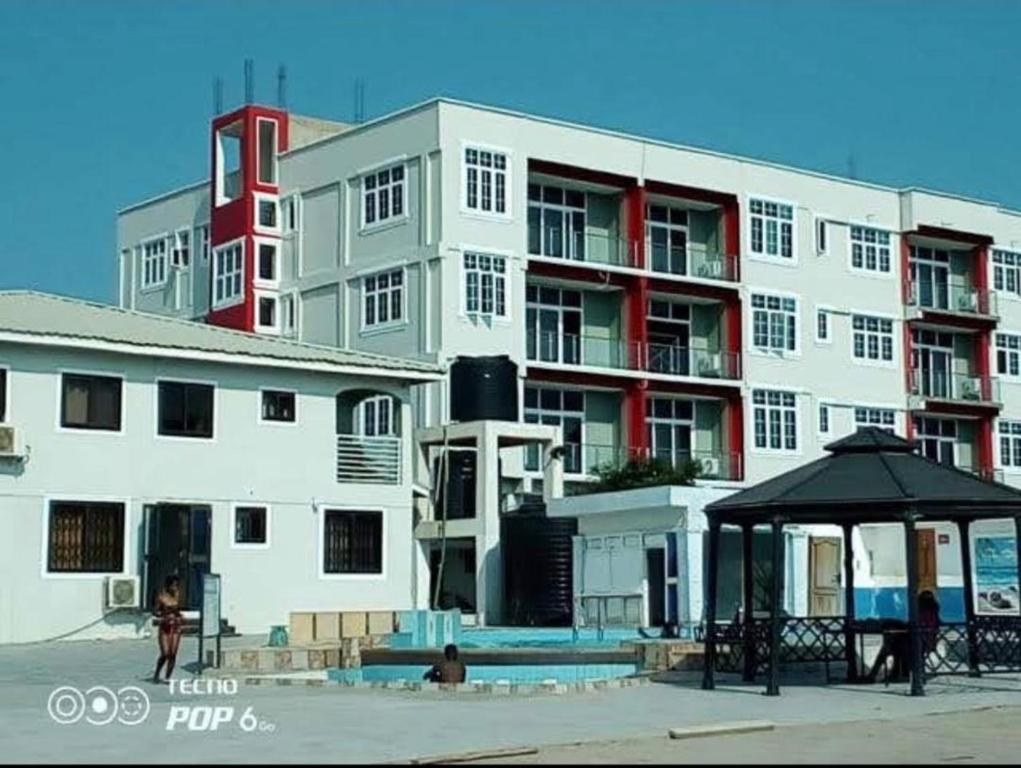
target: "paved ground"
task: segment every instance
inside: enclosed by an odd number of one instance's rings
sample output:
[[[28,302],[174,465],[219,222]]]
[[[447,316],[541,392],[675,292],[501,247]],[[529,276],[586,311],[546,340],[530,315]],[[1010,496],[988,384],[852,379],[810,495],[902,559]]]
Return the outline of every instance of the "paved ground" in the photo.
[[[667,764],[735,763],[802,764],[889,763],[914,764],[978,762],[1014,764],[1021,749],[1021,734],[1017,727],[1021,708],[997,709],[899,719],[816,725],[784,726],[770,732],[675,741],[664,736],[545,748],[536,755],[500,760],[505,764],[606,764],[629,763]],[[477,764],[495,764],[495,761],[481,761]]]
[[[0,647],[0,761],[150,762],[239,761],[303,762],[384,761],[491,748],[661,736],[670,727],[736,720],[768,719],[781,724],[813,724],[912,717],[935,713],[1021,704],[1021,681],[1014,679],[953,680],[930,686],[930,695],[918,700],[904,695],[904,687],[786,686],[780,698],[763,697],[761,687],[721,686],[714,692],[702,692],[691,675],[674,677],[672,682],[622,690],[570,695],[496,696],[294,687],[241,687],[237,695],[185,695],[145,683],[155,652],[155,641],[58,643],[45,646]],[[152,700],[150,716],[142,725],[91,725],[83,720],[71,725],[57,725],[46,712],[51,691],[64,684],[84,690],[100,684],[115,690],[130,684],[143,688]],[[185,705],[232,706],[235,720],[212,732],[186,732],[182,727],[166,730],[173,707]],[[244,732],[235,721],[250,706],[257,719],[275,726],[272,731]],[[187,638],[182,645],[181,660],[196,658],[195,643]]]

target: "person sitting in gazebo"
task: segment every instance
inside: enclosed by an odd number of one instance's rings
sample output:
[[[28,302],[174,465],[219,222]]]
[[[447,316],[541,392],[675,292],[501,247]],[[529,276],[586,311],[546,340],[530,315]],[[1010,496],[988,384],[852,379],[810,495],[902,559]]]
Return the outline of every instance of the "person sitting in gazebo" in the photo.
[[[875,660],[865,679],[866,682],[874,682],[880,669],[884,669],[888,660],[892,657],[894,661],[893,674],[888,678],[895,681],[902,681],[907,678],[910,667],[910,643],[909,624],[899,619],[881,619],[883,641]],[[923,660],[935,647],[940,619],[938,602],[931,590],[925,590],[918,594],[919,624]]]

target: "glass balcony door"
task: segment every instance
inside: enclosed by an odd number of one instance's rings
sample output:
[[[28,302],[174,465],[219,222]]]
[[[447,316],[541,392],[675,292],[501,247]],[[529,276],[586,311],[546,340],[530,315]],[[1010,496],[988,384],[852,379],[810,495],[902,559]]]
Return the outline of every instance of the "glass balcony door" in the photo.
[[[582,323],[581,292],[541,286],[528,286],[526,290],[526,352],[528,359],[554,363],[581,364],[581,335]]]
[[[579,390],[560,389],[553,387],[525,386],[525,397],[524,421],[528,423],[541,424],[561,427],[564,447],[564,471],[569,474],[579,474],[587,469],[583,464],[584,393]],[[543,470],[539,446],[530,445],[525,448],[525,470],[534,472]]]
[[[950,309],[950,256],[949,251],[913,246],[911,250],[910,275],[913,287],[913,296],[919,306],[936,309]]]
[[[953,395],[952,385],[953,339],[952,334],[912,329],[912,366],[915,377],[915,387],[917,394],[927,397],[950,399]]]
[[[586,201],[585,192],[529,183],[528,196],[528,238],[530,254],[581,261],[585,260]]]
[[[649,301],[646,314],[649,337],[648,352],[648,368],[650,372],[678,375],[691,375],[691,305],[654,299]]]
[[[651,455],[653,459],[667,463],[675,467],[682,467],[692,459],[692,433],[694,422],[694,402],[687,400],[679,400],[667,398],[649,398],[647,405],[647,425]]]
[[[657,205],[648,205],[647,210],[646,230],[647,244],[652,271],[682,275],[688,274],[688,256],[687,252],[688,234],[688,216],[686,210]]]

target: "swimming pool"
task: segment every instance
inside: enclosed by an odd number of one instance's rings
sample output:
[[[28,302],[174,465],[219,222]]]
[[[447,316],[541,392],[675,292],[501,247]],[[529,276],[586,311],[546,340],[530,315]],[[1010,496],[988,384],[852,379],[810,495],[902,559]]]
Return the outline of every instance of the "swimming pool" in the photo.
[[[576,632],[570,628],[525,628],[494,627],[490,628],[468,629],[462,630],[459,646],[466,648],[513,648],[588,647],[604,648],[617,647],[623,642],[638,640],[640,637],[634,628],[605,628],[601,634],[596,628],[582,628]]]
[[[637,663],[609,663],[605,664],[497,665],[467,665],[467,683],[491,683],[536,684],[552,682],[563,683],[614,679],[631,676],[638,672]],[[371,665],[358,669],[329,669],[328,679],[346,683],[399,682],[421,682],[431,665]]]

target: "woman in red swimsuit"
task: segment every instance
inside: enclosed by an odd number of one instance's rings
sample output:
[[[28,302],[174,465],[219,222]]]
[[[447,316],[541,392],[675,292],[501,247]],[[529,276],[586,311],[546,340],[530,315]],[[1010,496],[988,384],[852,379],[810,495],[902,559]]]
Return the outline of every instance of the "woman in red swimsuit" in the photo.
[[[174,669],[181,635],[181,611],[179,601],[179,577],[172,575],[166,578],[163,589],[157,594],[153,613],[158,622],[158,640],[160,653],[153,678],[153,682],[165,682],[169,680]],[[166,667],[165,680],[160,681],[159,674],[165,663]]]

